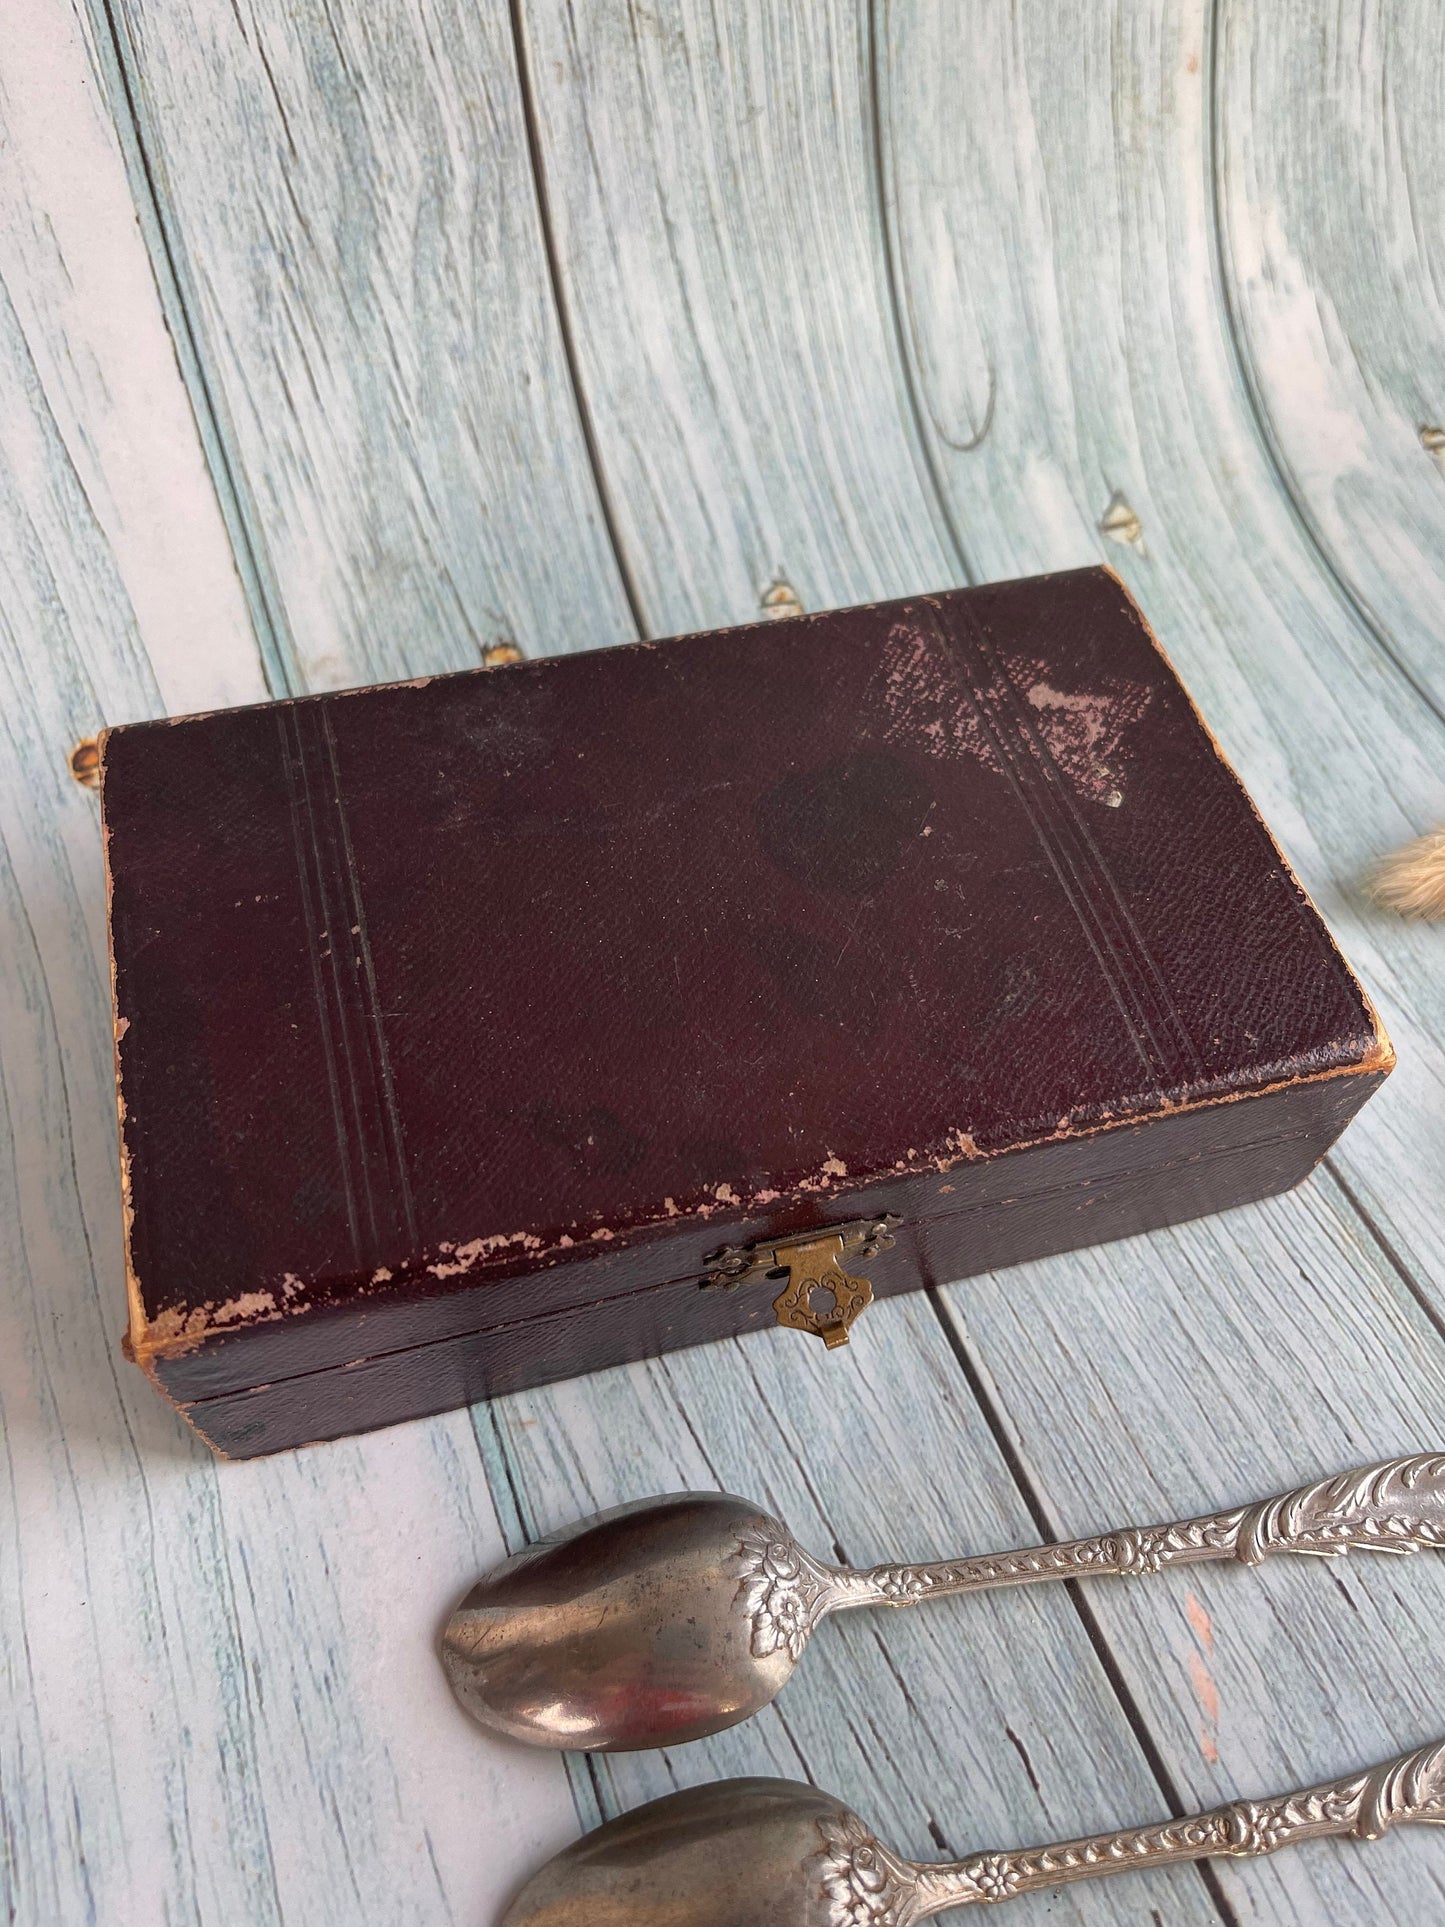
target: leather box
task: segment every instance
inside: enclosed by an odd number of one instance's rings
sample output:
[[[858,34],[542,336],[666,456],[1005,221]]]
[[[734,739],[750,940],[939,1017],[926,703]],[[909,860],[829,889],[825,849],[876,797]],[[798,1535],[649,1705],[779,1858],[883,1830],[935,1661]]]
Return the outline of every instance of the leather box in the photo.
[[[1096,569],[109,732],[102,747],[130,1305],[127,1349],[206,1441],[237,1457],[337,1436],[783,1320],[779,1344],[867,1342],[866,1299],[1164,1225],[1284,1189],[1306,1175],[1392,1063],[1372,1010],[1117,578]]]

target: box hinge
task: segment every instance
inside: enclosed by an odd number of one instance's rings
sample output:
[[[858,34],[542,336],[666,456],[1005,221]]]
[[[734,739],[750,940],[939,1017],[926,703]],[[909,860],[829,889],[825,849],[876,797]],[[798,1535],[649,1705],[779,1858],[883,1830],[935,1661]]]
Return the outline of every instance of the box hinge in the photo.
[[[831,1349],[848,1343],[852,1325],[874,1296],[869,1280],[844,1271],[841,1261],[846,1254],[855,1262],[866,1262],[894,1244],[893,1230],[902,1219],[886,1213],[876,1218],[802,1232],[783,1239],[723,1248],[708,1261],[712,1267],[703,1283],[703,1288],[732,1290],[746,1284],[786,1276],[787,1284],[773,1304],[779,1324],[815,1334]]]

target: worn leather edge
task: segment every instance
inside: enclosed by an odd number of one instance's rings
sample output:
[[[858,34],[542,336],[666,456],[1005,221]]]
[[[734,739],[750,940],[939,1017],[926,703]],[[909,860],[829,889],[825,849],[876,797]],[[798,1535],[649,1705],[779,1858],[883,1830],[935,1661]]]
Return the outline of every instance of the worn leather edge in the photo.
[[[627,1270],[628,1253],[622,1259],[596,1258],[559,1293],[555,1269],[526,1274],[519,1282],[538,1289],[522,1306],[515,1291],[498,1301],[489,1287],[448,1303],[445,1296],[377,1311],[350,1303],[337,1306],[301,1331],[281,1325],[223,1336],[219,1342],[177,1359],[150,1358],[147,1372],[181,1403],[214,1400],[264,1383],[279,1383],[459,1339],[537,1328],[608,1302],[620,1309],[661,1292],[695,1289],[706,1268],[658,1267],[640,1274]],[[867,1213],[857,1200],[848,1216],[873,1215],[873,1207],[900,1212],[906,1235],[959,1241],[959,1228],[986,1222],[1001,1210],[1032,1221],[1072,1196],[1110,1197],[1140,1183],[1163,1183],[1170,1176],[1251,1157],[1266,1160],[1271,1149],[1308,1139],[1327,1149],[1382,1080],[1378,1069],[1341,1085],[1338,1078],[1310,1080],[1301,1128],[1250,1130],[1247,1115],[1230,1106],[1247,1130],[1216,1146],[1193,1149],[1187,1128],[1166,1133],[1178,1155],[1141,1162],[1136,1154],[1115,1168],[1089,1170],[1073,1146],[1068,1179],[1018,1191],[1009,1181],[1006,1159],[981,1193],[967,1194],[945,1213],[926,1208],[935,1196],[953,1192],[932,1173],[870,1200]],[[1254,1100],[1276,1112],[1305,1093],[1291,1091]],[[1098,1232],[1086,1242],[1099,1242],[1119,1233]],[[664,1241],[656,1255],[666,1258],[671,1241]]]
[[[990,1152],[967,1151],[950,1157],[923,1158],[905,1168],[865,1174],[827,1188],[788,1194],[763,1217],[755,1212],[715,1212],[706,1220],[709,1243],[745,1242],[777,1233],[782,1204],[807,1207],[813,1224],[862,1215],[856,1199],[877,1188],[1022,1156],[1059,1142],[1083,1143],[1143,1128],[1167,1118],[1179,1118],[1265,1098],[1281,1091],[1354,1077],[1380,1080],[1394,1063],[1394,1053],[1380,1031],[1373,1049],[1360,1061],[1284,1078],[1246,1090],[1227,1092],[1120,1117],[1082,1130],[1058,1130]],[[337,1278],[324,1301],[307,1297],[305,1291],[273,1310],[253,1312],[205,1327],[195,1320],[189,1330],[153,1339],[140,1304],[138,1283],[127,1262],[132,1317],[129,1332],[130,1355],[139,1363],[184,1357],[212,1343],[224,1343],[259,1327],[296,1321],[332,1310],[353,1296],[357,1310],[404,1299],[424,1283],[436,1297],[545,1270],[584,1268],[598,1253],[581,1242],[568,1250],[556,1245],[469,1266],[452,1287],[435,1284],[424,1261],[397,1271],[384,1287],[371,1287],[369,1278]],[[616,1256],[686,1227],[687,1219],[659,1217],[640,1222],[609,1241],[607,1255]],[[675,1276],[697,1276],[698,1266],[690,1266]]]
[[[377,683],[360,684],[172,716],[145,718],[108,727],[101,736],[172,728],[264,710],[310,706],[390,691],[426,688],[434,683],[496,675],[496,669],[465,668]],[[1080,576],[1108,574],[1119,580],[1115,572],[1101,563],[978,584],[952,584],[940,589],[805,612],[789,618],[790,626],[817,624],[843,614],[859,614],[942,596],[954,596]],[[525,673],[553,673],[563,664],[604,654],[610,657],[630,651],[651,652],[672,643],[775,631],[775,619],[759,618],[746,623],[717,625],[709,628],[534,657],[506,668]]]
[[[538,1346],[546,1326],[577,1328],[616,1300],[605,1300],[565,1309],[547,1321],[525,1320],[492,1331],[464,1334],[200,1399],[172,1401],[190,1428],[218,1454],[240,1460],[353,1435],[578,1374],[568,1361],[579,1350],[575,1342]],[[695,1283],[690,1299],[658,1284],[639,1294],[647,1306],[673,1308],[658,1331],[656,1313],[642,1322],[654,1326],[650,1336],[629,1335],[590,1350],[588,1373],[773,1326],[771,1289],[714,1292],[699,1300]],[[1287,1191],[1308,1177],[1340,1133],[1327,1119],[1321,1126],[1290,1135],[1302,1153],[1285,1176],[1237,1187],[1227,1202],[1153,1204],[1131,1228],[1108,1231],[1101,1242],[1195,1219]],[[881,1255],[869,1268],[879,1299],[943,1282],[923,1244],[927,1233],[954,1219],[904,1227],[897,1249]],[[1048,1237],[1025,1257],[1036,1259],[1096,1241]],[[957,1252],[947,1278],[958,1281],[1014,1262],[957,1265]],[[1253,1147],[1245,1145],[1200,1161],[1206,1167],[1239,1162]],[[699,1327],[696,1308],[705,1302],[711,1315]],[[1136,1184],[1147,1185],[1155,1171],[1135,1172]],[[614,1317],[605,1328],[615,1335],[620,1328]],[[1139,1215],[1135,1189],[1131,1216]]]
[[[1108,1175],[1107,1179],[1087,1178],[1021,1195],[1014,1203],[1020,1206],[1063,1199],[1070,1194],[1162,1175],[1172,1169],[1202,1165],[1237,1157],[1272,1146],[1309,1139],[1314,1133],[1303,1129],[1221,1149],[1205,1156],[1185,1156]],[[545,1313],[507,1317],[455,1337],[494,1338],[532,1326],[544,1326],[551,1320],[580,1316],[633,1302],[639,1297],[701,1285],[705,1274],[689,1272],[636,1287],[627,1287],[550,1309]],[[449,1337],[387,1348],[350,1360],[269,1380],[266,1385],[289,1383],[305,1378],[322,1378],[332,1372],[430,1350],[435,1345],[454,1341]],[[914,1224],[912,1230],[941,1229],[999,1206],[997,1201],[983,1200]],[[183,1416],[232,1394],[221,1391],[208,1397],[186,1399],[169,1393],[153,1369],[154,1359],[143,1363],[148,1375]],[[265,1385],[245,1389],[262,1390]]]
[[[131,1157],[125,1137],[126,1109],[120,1051],[123,1032],[119,1003],[118,965],[113,922],[114,880],[111,859],[111,829],[105,806],[105,784],[107,749],[115,728],[108,727],[98,732],[97,747],[101,842],[104,882],[116,1120],[122,1214],[123,1259],[128,1311],[128,1325],[122,1341],[123,1355],[144,1367],[147,1352],[146,1341],[149,1324],[133,1259],[134,1208],[131,1181]]]

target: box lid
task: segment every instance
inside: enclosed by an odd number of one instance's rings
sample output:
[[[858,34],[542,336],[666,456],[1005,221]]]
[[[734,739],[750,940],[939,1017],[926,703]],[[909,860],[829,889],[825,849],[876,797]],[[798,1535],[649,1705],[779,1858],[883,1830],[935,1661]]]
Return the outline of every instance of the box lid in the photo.
[[[251,1383],[241,1334],[351,1308],[464,1296],[471,1325],[599,1293],[595,1257],[657,1247],[648,1272],[694,1272],[705,1246],[852,1214],[847,1201],[900,1173],[935,1171],[1389,1057],[1371,1010],[1117,578],[1097,569],[109,732],[102,745],[134,1352],[142,1358],[219,1347],[229,1363],[211,1385]],[[342,1331],[299,1370],[359,1342]]]

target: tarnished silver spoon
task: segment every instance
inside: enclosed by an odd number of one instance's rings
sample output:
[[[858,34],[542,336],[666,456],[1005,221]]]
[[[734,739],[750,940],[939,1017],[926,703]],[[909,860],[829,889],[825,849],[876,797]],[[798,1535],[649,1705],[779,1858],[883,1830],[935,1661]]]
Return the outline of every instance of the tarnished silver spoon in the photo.
[[[1031,1849],[979,1853],[949,1864],[907,1861],[879,1841],[853,1811],[830,1795],[790,1780],[738,1779],[674,1793],[604,1824],[553,1858],[521,1889],[499,1927],[801,1927],[907,1927],[947,1908],[999,1902],[1020,1894],[1120,1872],[1221,1856],[1254,1857],[1308,1840],[1334,1836],[1374,1839],[1396,1823],[1445,1824],[1445,1741],[1363,1773],[1270,1799],[1237,1801],[1186,1818]]]
[[[480,1723],[533,1744],[584,1750],[629,1750],[680,1743],[722,1730],[760,1711],[786,1683],[818,1621],[833,1610],[876,1604],[907,1606],[929,1597],[1060,1578],[1151,1573],[1174,1564],[1222,1560],[1254,1564],[1278,1551],[1329,1556],[1355,1549],[1400,1553],[1445,1545],[1445,1455],[1404,1458],[1350,1472],[1254,1505],[1156,1527],[1131,1528],[1071,1542],[950,1562],[854,1570],[822,1564],[798,1546],[784,1525],[751,1502],[720,1493],[682,1494],[637,1503],[591,1518],[525,1550],[479,1581],[451,1617],[442,1641],[442,1659],[458,1699]]]

